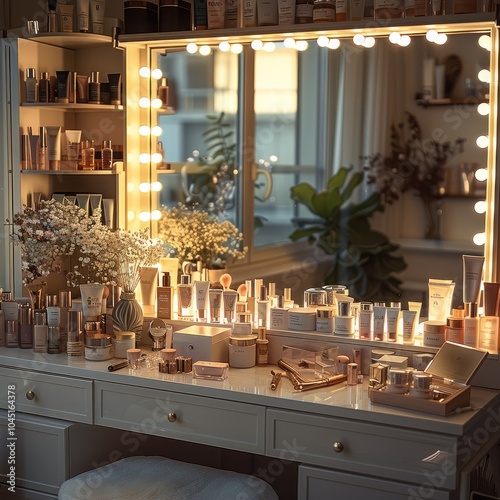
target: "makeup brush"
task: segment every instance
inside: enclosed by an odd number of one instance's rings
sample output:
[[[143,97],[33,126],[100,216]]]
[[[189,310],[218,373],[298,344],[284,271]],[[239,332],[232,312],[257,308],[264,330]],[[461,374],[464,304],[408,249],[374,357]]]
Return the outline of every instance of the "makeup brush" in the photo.
[[[239,295],[239,301],[242,302],[247,302],[247,285],[245,284],[240,284],[237,289],[237,291]]]
[[[220,277],[219,281],[223,288],[223,290],[230,290],[230,287],[232,282],[232,278],[230,274],[226,273],[225,273]]]

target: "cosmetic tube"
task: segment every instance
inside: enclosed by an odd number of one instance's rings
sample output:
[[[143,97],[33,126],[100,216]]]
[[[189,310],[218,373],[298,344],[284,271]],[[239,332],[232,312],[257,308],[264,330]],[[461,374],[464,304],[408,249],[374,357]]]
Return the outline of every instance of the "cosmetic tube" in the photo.
[[[479,304],[480,287],[482,278],[484,261],[485,260],[484,256],[463,255],[463,300],[464,304],[473,303]]]
[[[70,85],[69,75],[69,71],[56,71],[57,83],[57,103],[69,103]]]
[[[103,198],[102,201],[104,221],[105,225],[112,229],[114,228],[114,199],[112,198]]]
[[[223,307],[224,315],[224,323],[234,323],[235,319],[236,306],[236,302],[238,297],[238,293],[234,290],[224,290],[222,296]]]
[[[387,342],[397,342],[397,333],[398,321],[400,314],[400,309],[395,307],[387,307],[386,310],[387,332]]]
[[[207,21],[208,29],[219,29],[224,28],[225,18],[225,0],[211,0],[207,2]]]
[[[158,267],[140,267],[140,284],[142,303],[143,311],[147,314],[153,314],[155,310],[157,287]]]
[[[222,289],[216,289],[210,288],[208,292],[209,296],[210,318],[210,323],[221,323],[221,318],[222,296],[223,293]]]
[[[33,352],[40,353],[47,353],[48,347],[48,327],[46,323],[46,317],[45,310],[36,310],[34,313],[33,340]]]
[[[446,319],[450,313],[452,299],[455,285],[452,281],[437,280],[429,279],[428,287],[429,291],[429,298],[428,319],[432,321],[441,321]]]
[[[196,321],[203,322],[207,322],[207,302],[208,294],[210,283],[209,281],[195,281],[194,285],[194,289],[196,306]]]
[[[195,0],[193,5],[194,9],[194,19],[193,17],[194,25],[194,30],[205,30],[208,28],[207,21],[207,4],[206,0]]]
[[[89,76],[77,74],[76,79],[76,103],[88,103],[89,81]]]
[[[80,152],[81,130],[66,130],[65,133],[67,144],[67,158],[74,168],[76,169],[79,159]]]
[[[32,310],[29,304],[23,304],[19,309],[19,348],[33,348],[33,335],[32,314]]]
[[[89,197],[90,214],[93,215],[97,210],[101,210],[102,200],[102,194],[90,194]]]
[[[356,21],[362,20],[364,16],[365,0],[350,0],[350,4],[349,5],[350,9],[349,20]]]
[[[90,0],[90,18],[92,29],[92,33],[99,34],[103,34],[104,32],[105,3],[105,0]]]
[[[268,328],[270,324],[270,302],[267,298],[267,288],[261,284],[259,292],[259,298],[256,302],[257,316],[257,327],[261,326]]]
[[[414,343],[415,327],[415,323],[416,311],[403,310],[403,343],[406,344],[411,345]]]
[[[58,2],[57,4],[57,8],[59,12],[59,30],[62,32],[73,32],[73,19],[74,5],[70,4],[62,4]]]
[[[415,310],[416,312],[416,321],[415,319],[417,326],[420,322],[420,316],[422,305],[422,303],[420,302],[412,301],[408,301],[408,309],[411,310]]]
[[[291,25],[295,23],[295,8],[296,0],[278,0],[278,25]]]
[[[108,79],[110,86],[110,104],[115,105],[121,105],[121,73],[114,73],[112,74],[108,74]]]
[[[77,194],[76,197],[78,206],[87,213],[87,216],[89,213],[89,209],[90,195],[88,194]]]
[[[243,21],[244,27],[257,27],[257,0],[245,0],[243,3]]]
[[[85,284],[81,284],[80,289],[82,301],[83,316],[85,321],[97,321],[101,313],[104,285],[99,283],[89,283]]]
[[[498,316],[499,307],[499,297],[500,283],[490,282],[484,282],[483,285],[484,289],[483,294],[484,316]]]
[[[224,28],[238,28],[238,0],[225,0],[225,15]]]
[[[423,96],[424,100],[430,100],[434,98],[434,80],[435,72],[434,68],[435,66],[435,62],[433,58],[428,58],[424,60],[423,71]]]
[[[258,26],[272,26],[278,24],[278,4],[277,0],[257,0],[257,12]]]
[[[386,312],[387,308],[384,306],[375,305],[373,308],[373,340],[380,341],[384,341],[384,334],[386,327]]]
[[[372,339],[373,327],[373,307],[372,303],[366,302],[360,302],[360,309],[358,319],[358,334],[360,339]]]
[[[39,130],[38,142],[37,155],[37,170],[47,170],[47,138],[46,127],[40,127]]]
[[[193,319],[193,286],[190,281],[190,274],[182,274],[180,282],[177,287],[178,299],[178,319]]]
[[[47,133],[47,145],[48,143],[47,151],[49,170],[60,170],[61,150],[61,127],[51,126],[46,127]]]
[[[76,0],[77,20],[77,31],[82,32],[89,32],[89,0]]]

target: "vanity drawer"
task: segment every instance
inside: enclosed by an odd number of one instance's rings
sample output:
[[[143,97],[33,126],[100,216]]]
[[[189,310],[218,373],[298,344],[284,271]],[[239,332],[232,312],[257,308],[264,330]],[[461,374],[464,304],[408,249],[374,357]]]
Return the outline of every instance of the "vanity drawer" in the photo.
[[[95,424],[129,430],[133,433],[146,433],[176,439],[260,454],[264,454],[265,430],[265,408],[261,406],[197,396],[169,392],[165,390],[150,389],[95,381]]]
[[[8,386],[15,385],[15,401],[16,411],[62,419],[75,422],[92,423],[93,416],[92,403],[92,381],[28,371],[0,368],[0,407],[6,409],[7,405]]]
[[[449,500],[451,493],[447,491],[430,490],[419,485],[411,485],[398,482],[366,477],[355,474],[340,472],[302,465],[299,467],[298,490],[298,500],[313,500],[331,498],[334,491],[335,498],[348,499],[395,500],[403,500],[423,498],[435,500]]]
[[[450,436],[416,431],[331,417],[324,417],[311,414],[270,409],[267,413],[266,454],[273,456],[344,471],[424,485],[434,481],[442,489],[455,489],[457,477],[456,439]]]

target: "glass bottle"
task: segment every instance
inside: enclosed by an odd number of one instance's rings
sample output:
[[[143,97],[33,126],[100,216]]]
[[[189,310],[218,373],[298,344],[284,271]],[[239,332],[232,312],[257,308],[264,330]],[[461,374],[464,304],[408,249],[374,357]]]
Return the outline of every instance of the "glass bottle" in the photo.
[[[101,159],[102,170],[108,170],[112,169],[113,165],[113,153],[110,140],[105,140],[102,142]]]
[[[41,72],[40,76],[40,80],[38,84],[38,102],[43,103],[48,103],[50,94],[50,87],[49,72]]]
[[[81,152],[82,156],[82,161],[81,165],[83,170],[95,170],[95,149],[93,140],[86,140],[82,142]]]
[[[34,68],[26,68],[26,78],[25,82],[26,88],[26,102],[33,103],[37,102],[37,90],[36,69]]]
[[[101,104],[100,91],[99,72],[94,70],[91,74],[91,78],[89,84],[89,98],[88,102],[91,104]]]
[[[336,20],[336,8],[335,4],[329,0],[315,0],[313,7],[313,23],[322,22],[331,22]]]
[[[37,310],[34,314],[33,339],[33,351],[37,353],[48,353],[48,328],[46,320],[46,315],[44,310]]]

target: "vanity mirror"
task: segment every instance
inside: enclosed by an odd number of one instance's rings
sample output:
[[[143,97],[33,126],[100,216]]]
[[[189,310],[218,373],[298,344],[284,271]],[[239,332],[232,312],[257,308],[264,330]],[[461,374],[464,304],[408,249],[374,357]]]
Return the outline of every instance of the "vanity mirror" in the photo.
[[[491,258],[493,222],[491,211],[481,211],[492,204],[496,133],[496,81],[481,81],[478,76],[481,70],[495,76],[496,58],[497,29],[490,22],[437,26],[438,31],[447,32],[447,43],[441,44],[426,39],[427,27],[409,25],[395,28],[401,42],[396,44],[390,28],[375,28],[374,46],[355,44],[353,36],[358,30],[316,33],[296,34],[296,44],[275,34],[262,37],[263,47],[256,51],[256,34],[238,39],[226,37],[190,39],[198,45],[186,51],[186,40],[147,41],[147,64],[152,68],[159,68],[168,85],[168,102],[156,110],[150,109],[150,127],[158,126],[158,136],[151,137],[150,152],[160,150],[170,169],[152,163],[149,194],[151,219],[160,216],[161,206],[170,206],[196,198],[203,203],[203,190],[221,179],[219,170],[210,170],[210,149],[206,133],[214,134],[214,121],[206,117],[222,118],[221,131],[227,134],[227,148],[232,148],[228,171],[232,183],[222,215],[233,220],[244,232],[250,260],[288,243],[294,221],[312,216],[290,200],[290,187],[302,181],[319,187],[340,166],[367,167],[363,158],[378,153],[389,157],[391,153],[391,126],[404,123],[408,112],[415,116],[421,128],[424,143],[433,140],[441,144],[464,137],[464,150],[445,161],[438,205],[440,231],[437,238],[426,239],[425,207],[410,189],[376,219],[376,226],[400,245],[409,265],[402,279],[421,294],[429,276],[461,280],[461,254],[487,254],[486,276],[494,276]],[[165,91],[161,80],[149,82],[151,101]],[[472,172],[482,168],[490,174],[488,182],[474,179]],[[474,208],[486,198],[488,190],[491,204],[479,204],[477,213]],[[486,229],[490,236],[485,246],[481,241]],[[271,51],[270,38],[280,40]],[[429,85],[433,88],[430,101],[426,99]],[[366,191],[374,190],[374,185],[366,185]],[[266,193],[271,178],[271,194]],[[410,34],[410,44],[404,37]]]

